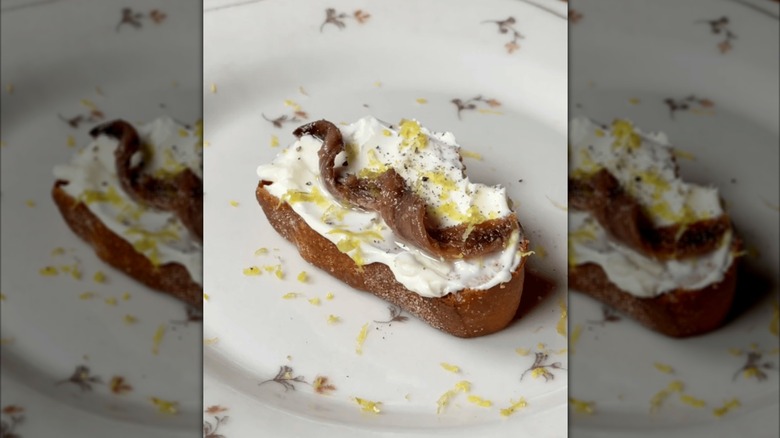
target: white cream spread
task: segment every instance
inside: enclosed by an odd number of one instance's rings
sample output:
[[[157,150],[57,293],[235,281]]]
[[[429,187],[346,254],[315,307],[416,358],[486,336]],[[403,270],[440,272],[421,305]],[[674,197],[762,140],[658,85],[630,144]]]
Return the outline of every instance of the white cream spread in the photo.
[[[320,182],[318,150],[322,147],[321,141],[311,136],[304,136],[281,152],[271,164],[258,166],[257,173],[261,180],[273,182],[265,188],[273,195],[289,203],[294,211],[303,218],[310,227],[332,242],[359,265],[378,262],[387,265],[400,283],[410,290],[427,297],[439,297],[465,288],[486,289],[507,281],[524,256],[519,250],[521,232],[515,232],[504,250],[480,258],[452,261],[437,260],[399,242],[378,213],[353,210],[340,205]],[[504,188],[471,183],[463,174],[463,166],[458,156],[459,148],[452,133],[431,133],[414,121],[403,121],[396,130],[372,117],[366,117],[354,123],[340,128],[346,148],[335,160],[337,168],[346,161],[346,166],[338,170],[369,178],[391,168],[395,169],[415,192],[424,199],[441,227],[464,223],[478,223],[490,218],[501,218],[511,213]]]
[[[688,223],[719,216],[723,213],[716,188],[687,183],[678,177],[672,148],[664,134],[647,134],[635,129],[630,121],[616,120],[609,129],[605,129],[584,118],[576,118],[571,121],[569,138],[570,146],[569,175],[578,179],[606,168],[619,182],[621,186],[640,203],[656,226],[663,226],[680,223]]]
[[[576,118],[570,122],[570,177],[578,178],[592,174],[601,169],[607,169],[634,198],[638,200],[658,226],[689,223],[723,214],[718,195],[717,189],[685,183],[676,174],[672,148],[664,134],[645,134],[634,128],[629,121],[616,120],[609,131],[583,118]],[[733,234],[728,230],[716,250],[704,255],[685,259],[661,261],[646,256],[628,247],[615,239],[587,212],[569,211],[569,265],[596,263],[602,267],[610,281],[622,290],[638,297],[649,298],[674,290],[697,290],[722,280],[734,258],[732,244]]]
[[[61,188],[71,196],[83,202],[107,228],[133,245],[136,250],[144,254],[155,266],[171,262],[182,264],[196,283],[202,284],[202,247],[173,213],[146,208],[134,201],[122,189],[116,170],[114,153],[119,140],[106,135],[100,135],[75,155],[70,164],[56,166],[53,171],[55,178],[69,182]],[[157,177],[175,174],[189,167],[197,175],[202,176],[202,126],[199,121],[195,130],[188,129],[166,116],[147,124],[135,125],[148,159],[147,170]]]
[[[732,264],[734,257],[731,247],[732,231],[727,232],[716,250],[702,256],[676,260],[659,261],[643,255],[612,238],[588,212],[569,211],[569,259],[572,264],[596,263],[602,267],[610,281],[622,290],[639,297],[650,298],[678,289],[687,290],[697,290],[722,280],[725,273]]]

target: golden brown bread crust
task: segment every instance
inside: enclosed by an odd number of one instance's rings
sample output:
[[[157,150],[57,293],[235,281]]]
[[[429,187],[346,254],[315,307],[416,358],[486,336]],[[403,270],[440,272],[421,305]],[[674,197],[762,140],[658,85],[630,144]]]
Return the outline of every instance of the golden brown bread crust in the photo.
[[[475,290],[467,289],[438,298],[423,297],[407,289],[395,279],[389,267],[380,263],[368,264],[360,267],[347,255],[339,251],[335,245],[315,231],[287,204],[270,193],[263,187],[272,184],[261,180],[256,191],[256,197],[272,227],[286,239],[296,245],[301,256],[307,261],[356,289],[367,291],[398,306],[438,329],[456,336],[466,338],[481,336],[496,332],[506,327],[513,319],[519,305],[523,287],[525,256],[509,281],[486,290]],[[528,241],[523,241],[521,250],[527,250]]]
[[[107,228],[87,207],[84,203],[77,200],[64,191],[61,187],[67,185],[67,181],[57,180],[54,185],[52,191],[52,197],[65,221],[72,231],[92,246],[100,259],[153,289],[168,293],[202,310],[203,298],[202,287],[191,279],[188,271],[183,265],[176,263],[166,263],[155,267],[148,258],[135,250],[131,244]]]
[[[575,209],[589,212],[614,237],[637,251],[655,259],[664,260],[696,256],[708,253],[716,249],[725,233],[732,228],[729,217],[724,214],[716,218],[698,221],[684,226],[678,224],[661,227],[654,226],[640,204],[620,186],[619,181],[605,168],[586,178],[569,178],[569,194],[570,206]]]
[[[726,319],[735,295],[737,272],[737,259],[735,258],[722,280],[699,290],[675,290],[650,298],[640,298],[623,291],[609,280],[601,266],[593,263],[580,264],[569,268],[569,285],[571,289],[581,292],[616,308],[649,328],[672,337],[686,337],[702,334],[718,328]]]

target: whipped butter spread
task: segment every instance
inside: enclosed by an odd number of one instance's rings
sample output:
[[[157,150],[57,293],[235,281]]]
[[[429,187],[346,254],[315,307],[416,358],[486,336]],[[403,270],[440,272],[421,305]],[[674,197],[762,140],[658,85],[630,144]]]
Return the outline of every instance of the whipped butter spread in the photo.
[[[69,164],[55,166],[53,171],[55,178],[69,182],[61,187],[66,193],[85,204],[101,221],[107,228],[133,245],[136,250],[145,255],[155,266],[173,262],[183,265],[196,283],[202,284],[202,247],[173,213],[151,209],[136,202],[125,193],[117,176],[114,153],[118,145],[118,139],[101,134],[85,147],[78,151]],[[174,175],[188,167],[202,179],[202,126],[199,121],[195,130],[189,129],[167,117],[162,117],[150,123],[134,125],[139,135],[147,160],[146,171],[159,178]]]
[[[312,136],[304,135],[275,158],[271,164],[258,166],[257,173],[261,180],[273,183],[265,187],[271,194],[285,202],[313,229],[336,245],[340,251],[350,256],[359,266],[372,263],[383,263],[389,267],[397,280],[408,289],[426,297],[439,297],[464,289],[487,289],[509,280],[524,255],[519,250],[521,231],[514,232],[505,248],[501,251],[480,257],[450,261],[439,260],[400,242],[378,213],[352,209],[340,205],[320,181],[318,152],[323,142]],[[511,214],[504,187],[472,183],[463,174],[464,167],[459,158],[459,147],[451,133],[433,133],[411,120],[404,120],[396,127],[389,126],[372,117],[365,117],[352,124],[339,127],[345,143],[345,151],[336,157],[336,166],[342,172],[364,178],[374,177],[392,168],[404,178],[408,187],[425,200],[429,213],[441,228],[461,224],[476,224],[488,219],[500,218]]]
[[[570,178],[582,178],[606,168],[642,206],[657,226],[688,223],[720,216],[723,212],[716,189],[683,182],[676,174],[672,148],[664,134],[644,134],[627,121],[617,120],[607,129],[582,118],[574,118],[570,124]],[[586,212],[569,211],[569,265],[592,263],[600,265],[611,282],[624,291],[641,298],[650,298],[675,290],[697,290],[722,280],[734,259],[732,248],[733,232],[725,232],[716,250],[701,256],[665,261],[653,259],[632,249],[611,237],[595,218]]]

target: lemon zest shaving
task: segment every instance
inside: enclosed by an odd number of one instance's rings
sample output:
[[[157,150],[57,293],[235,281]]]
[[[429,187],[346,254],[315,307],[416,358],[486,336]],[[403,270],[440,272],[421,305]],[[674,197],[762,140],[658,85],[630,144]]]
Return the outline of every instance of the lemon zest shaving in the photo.
[[[491,407],[493,403],[489,400],[484,399],[481,397],[474,395],[470,395],[466,398],[469,402],[481,407]]]
[[[95,292],[87,291],[88,292],[84,292],[79,295],[79,299],[84,300],[88,300],[93,298],[96,294]]]
[[[166,327],[164,324],[160,324],[155,332],[153,336],[153,342],[152,353],[155,355],[159,354],[159,348],[161,344],[166,331]]]
[[[696,408],[700,408],[706,406],[706,402],[704,400],[698,399],[694,397],[687,394],[681,394],[680,397],[681,402],[682,402]]]
[[[48,266],[44,267],[39,270],[40,275],[45,276],[55,276],[59,274],[59,272],[57,268],[53,266]]]
[[[458,373],[460,372],[460,368],[458,366],[443,362],[439,364],[442,368],[450,372],[454,373]]]
[[[399,134],[403,139],[399,149],[404,150],[405,148],[422,149],[426,149],[428,142],[428,137],[423,133],[420,124],[416,121],[403,119],[399,125]]]
[[[246,276],[258,276],[262,274],[262,271],[258,266],[254,265],[243,269],[243,274]]]
[[[500,409],[500,414],[505,417],[508,417],[513,414],[517,411],[528,406],[526,399],[522,397],[516,401],[510,400],[510,406],[506,408]]]
[[[574,412],[582,414],[593,415],[596,410],[596,405],[594,401],[589,401],[581,400],[571,397],[569,398],[569,402],[574,408]]]
[[[138,321],[136,317],[132,315],[128,314],[126,314],[125,316],[124,314],[123,320],[126,324],[131,325],[137,322]]]
[[[173,415],[178,413],[178,402],[172,401],[168,401],[155,397],[151,398],[153,404],[157,407],[158,411],[165,414]]]
[[[379,414],[381,411],[380,407],[382,403],[380,402],[376,402],[364,399],[358,397],[354,397],[353,400],[360,406],[362,411],[367,412],[374,414]]]
[[[695,160],[695,155],[692,153],[677,148],[673,148],[672,152],[675,157],[683,159],[691,160],[691,161]]]
[[[722,417],[730,411],[736,408],[741,406],[740,402],[737,398],[733,398],[730,400],[725,402],[721,407],[713,409],[713,414],[718,418]]]
[[[468,158],[479,160],[483,160],[483,156],[479,153],[472,151],[466,150],[462,148],[461,147],[460,152],[460,153],[463,157]]]
[[[362,355],[363,351],[363,345],[367,337],[368,333],[368,328],[369,324],[365,323],[362,327],[356,339],[356,350],[355,350],[357,354]]]
[[[566,337],[567,333],[567,316],[568,314],[566,302],[562,299],[559,299],[558,303],[560,308],[560,315],[559,320],[556,326],[556,331],[562,336]]]
[[[581,335],[583,328],[581,324],[576,324],[569,338],[569,345],[570,353],[573,354],[575,353],[575,346],[579,339]]]
[[[97,271],[93,276],[93,280],[97,283],[105,283],[106,279],[106,278],[105,274],[101,271]]]
[[[464,392],[469,392],[471,388],[471,384],[467,381],[460,381],[455,384],[454,388],[447,391],[438,398],[437,403],[437,414],[441,414],[449,404],[452,399],[459,393]]]

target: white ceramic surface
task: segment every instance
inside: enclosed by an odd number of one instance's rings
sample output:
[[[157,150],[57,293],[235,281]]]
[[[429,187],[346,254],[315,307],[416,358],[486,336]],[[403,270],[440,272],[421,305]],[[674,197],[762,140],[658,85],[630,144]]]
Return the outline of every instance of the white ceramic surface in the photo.
[[[566,299],[566,211],[560,207],[566,203],[566,20],[531,3],[511,0],[470,1],[264,1],[258,2],[205,1],[204,26],[205,214],[205,337],[204,429],[213,436],[246,436],[262,429],[269,436],[566,436],[566,337],[556,331]],[[531,307],[505,331],[487,337],[465,340],[446,335],[415,319],[383,324],[390,317],[387,303],[346,286],[304,262],[291,245],[273,231],[254,198],[257,165],[269,162],[280,149],[293,141],[292,130],[307,120],[353,121],[366,114],[390,121],[414,117],[431,129],[453,131],[463,148],[482,154],[482,160],[465,159],[472,180],[505,184],[519,207],[519,216],[536,251],[528,268],[553,284],[547,288],[529,280],[523,305]],[[444,412],[437,416],[437,399],[462,379],[472,382],[472,393],[494,402],[487,408],[467,402],[467,394],[458,394]],[[245,267],[281,264],[284,280],[266,272],[259,276],[244,276]],[[353,397],[382,402],[380,414],[363,413]],[[309,384],[322,375],[336,388],[318,395]],[[507,418],[499,413],[522,396],[529,404]],[[362,355],[356,354],[356,339],[363,324],[369,324]],[[524,372],[533,366],[537,352],[550,354],[537,363],[551,374]],[[460,366],[460,374],[449,373],[439,365],[444,362]],[[458,113],[454,98],[475,106]],[[301,270],[309,273],[306,284],[295,280]],[[327,324],[328,315],[341,317],[340,324]],[[289,291],[301,294],[295,299],[282,299]],[[536,2],[561,9],[557,2]],[[254,255],[259,248],[268,248],[268,254]],[[307,301],[319,297],[319,306]]]
[[[89,117],[92,110],[101,111],[104,121],[122,117],[130,121],[150,121],[164,113],[191,125],[200,115],[200,5],[187,1],[136,1],[130,5],[114,1],[77,0],[56,2],[15,1],[2,3],[2,110],[1,153],[2,292],[2,422],[14,436],[129,436],[174,437],[200,434],[201,404],[201,322],[189,322],[184,304],[147,288],[102,263],[87,245],[68,229],[51,199],[52,166],[68,162],[77,149],[89,141],[88,131],[100,121],[95,117],[72,126],[60,118]],[[161,413],[151,398],[178,403],[176,414]],[[63,271],[63,267],[77,265],[82,275],[80,281]],[[153,337],[160,326],[166,330],[155,355]],[[125,6],[132,7],[127,17],[138,24],[120,24]],[[56,267],[59,275],[41,276],[42,267]],[[92,279],[97,271],[106,274],[103,284]],[[128,325],[125,314],[138,320]],[[91,291],[91,299],[79,299]],[[52,252],[62,247],[62,255]]]
[[[615,117],[629,118],[645,131],[665,131],[678,149],[692,154],[692,158],[678,158],[683,176],[695,182],[718,185],[749,252],[743,261],[748,270],[738,281],[738,301],[747,301],[724,328],[709,334],[679,341],[648,331],[622,315],[618,321],[606,321],[601,304],[578,294],[570,294],[570,329],[582,332],[571,348],[570,395],[580,401],[595,402],[593,414],[572,413],[570,437],[684,436],[691,437],[720,436],[772,437],[778,434],[778,334],[769,330],[778,317],[778,241],[778,186],[778,4],[774,2],[700,1],[668,2],[577,0],[570,3],[576,23],[571,27],[570,51],[571,109],[574,115],[585,115],[607,124]],[[673,380],[683,381],[685,393],[705,403],[701,408],[684,403],[675,392],[652,414],[650,400]],[[713,412],[736,397],[741,405],[718,417]],[[655,364],[672,366],[671,375],[660,371]]]

